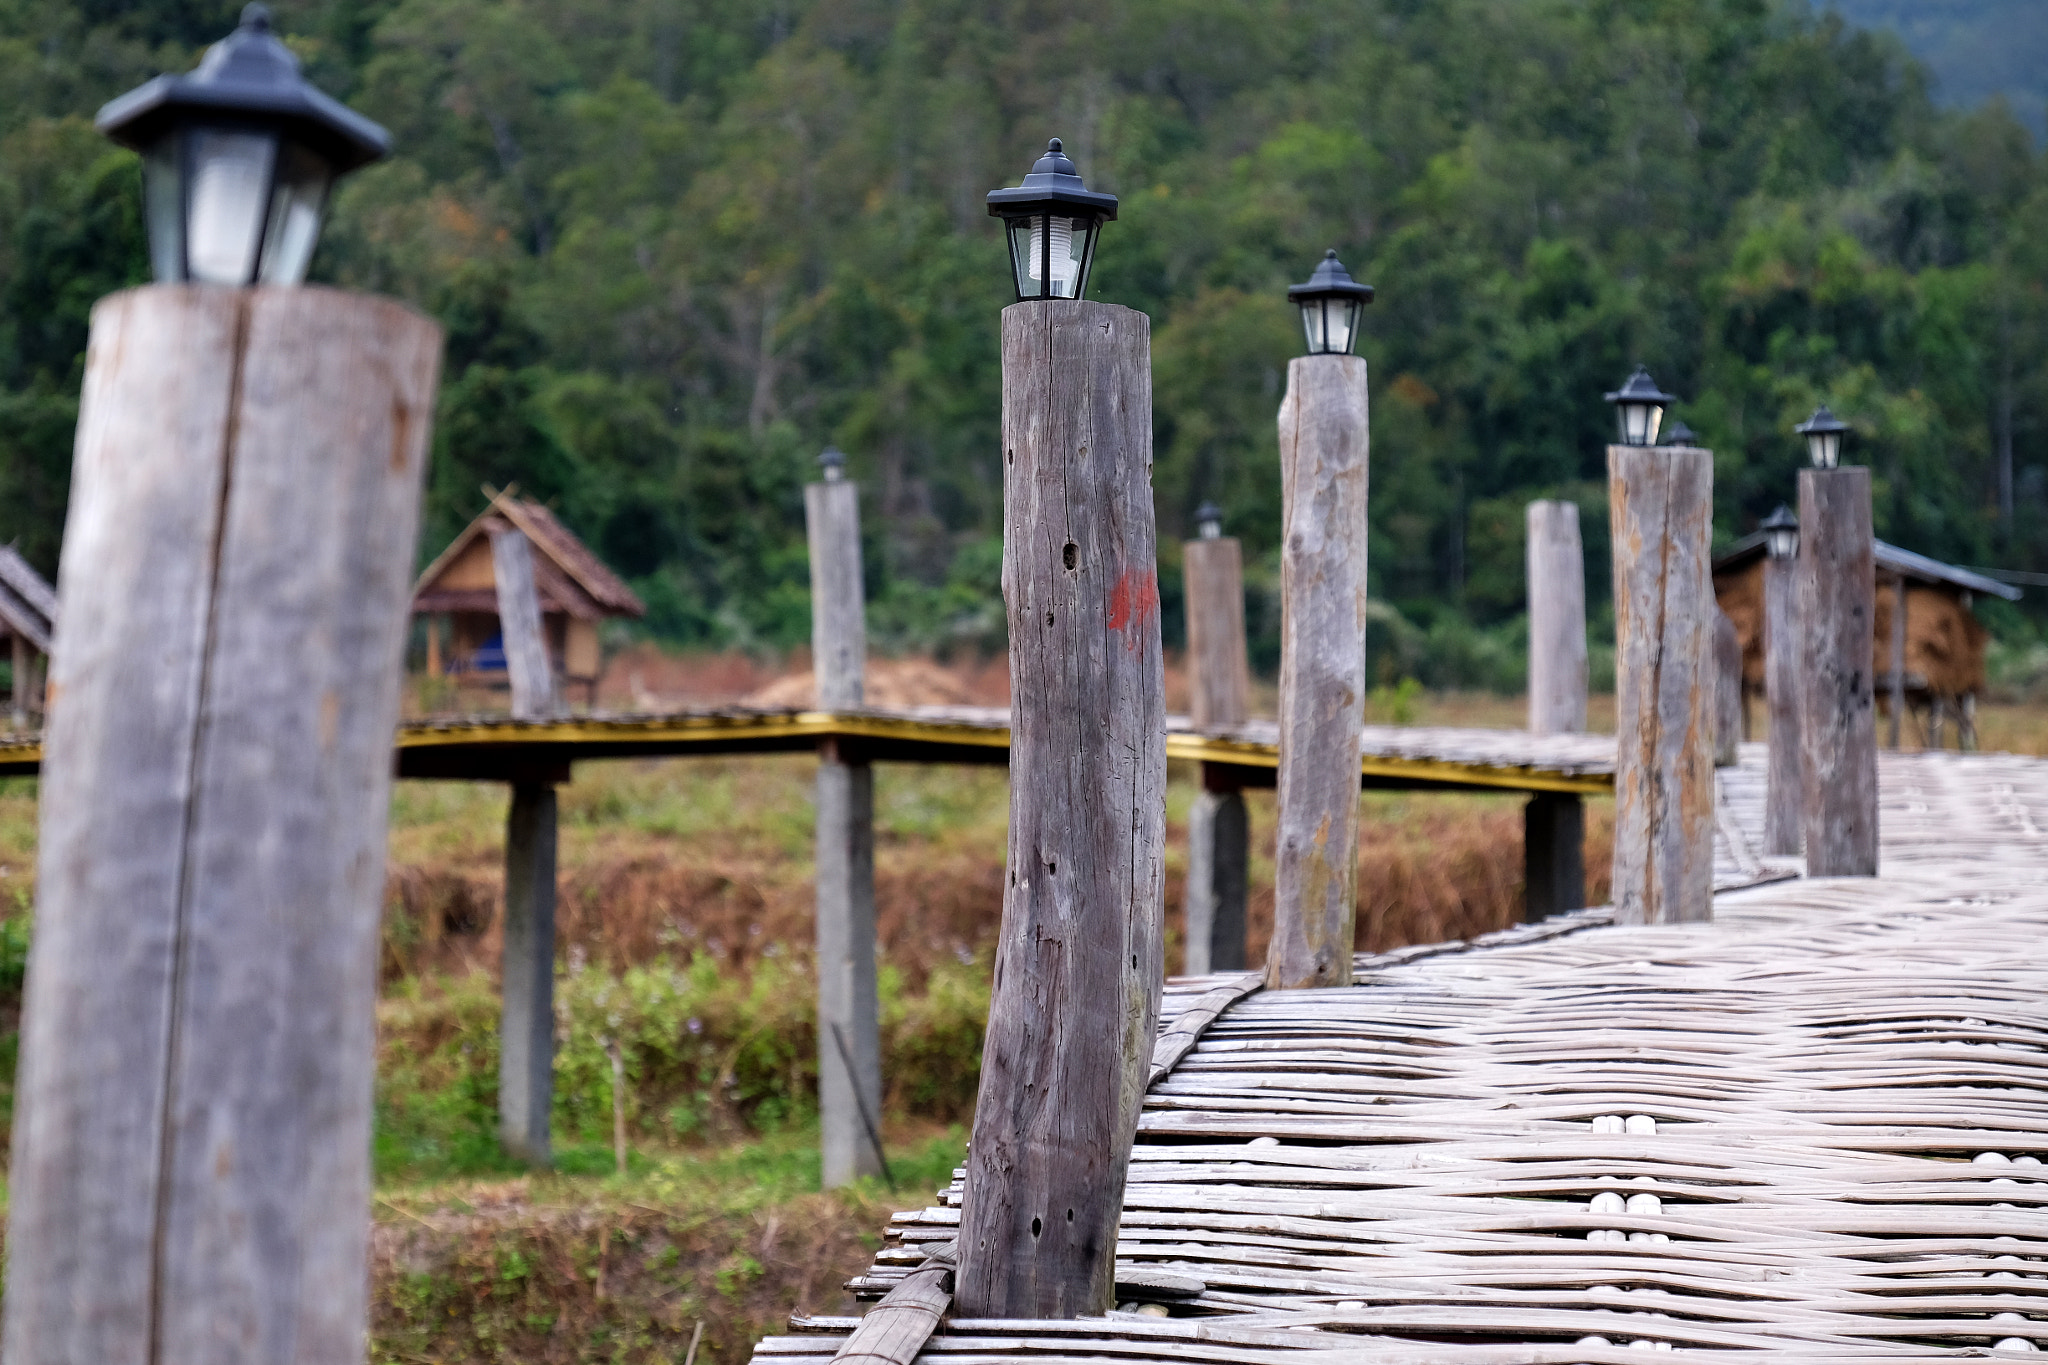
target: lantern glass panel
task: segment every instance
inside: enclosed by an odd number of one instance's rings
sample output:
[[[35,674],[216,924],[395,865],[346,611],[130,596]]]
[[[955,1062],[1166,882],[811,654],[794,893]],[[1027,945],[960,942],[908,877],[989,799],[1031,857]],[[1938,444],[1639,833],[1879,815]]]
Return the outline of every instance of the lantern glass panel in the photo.
[[[282,150],[264,235],[259,278],[264,284],[296,284],[303,281],[318,238],[325,197],[332,178],[331,168],[323,158],[300,146],[287,143]]]
[[[1621,428],[1622,444],[1644,446],[1655,444],[1663,413],[1662,407],[1655,404],[1623,402],[1617,405]]]
[[[1840,432],[1815,432],[1808,435],[1807,439],[1811,463],[1815,468],[1830,469],[1837,467],[1842,439]]]
[[[190,132],[186,259],[192,281],[233,285],[247,285],[254,278],[278,142],[275,134],[241,130],[202,128]]]
[[[1020,299],[1081,297],[1085,290],[1095,227],[1094,219],[1035,214],[1007,220],[1017,294]]]
[[[1797,552],[1797,528],[1782,528],[1769,530],[1766,534],[1768,551],[1771,557],[1780,559],[1787,558]]]
[[[185,280],[184,243],[183,178],[179,155],[181,138],[173,135],[160,138],[144,159],[145,207],[153,277],[158,283],[176,283]]]
[[[1306,343],[1309,353],[1349,354],[1355,337],[1361,304],[1357,299],[1326,295],[1304,299],[1300,304]]]

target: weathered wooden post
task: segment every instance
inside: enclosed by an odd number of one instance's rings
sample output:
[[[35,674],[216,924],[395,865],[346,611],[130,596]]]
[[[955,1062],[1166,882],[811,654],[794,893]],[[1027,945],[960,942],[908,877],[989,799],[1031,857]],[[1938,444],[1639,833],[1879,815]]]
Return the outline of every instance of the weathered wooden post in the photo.
[[[1736,625],[1715,603],[1709,606],[1712,633],[1714,704],[1714,760],[1716,768],[1734,766],[1738,761],[1738,746],[1742,736],[1743,651]]]
[[[255,5],[200,76],[156,81],[101,111],[100,125],[118,140],[148,148],[171,181],[152,181],[152,255],[162,283],[105,298],[93,310],[61,574],[54,710],[44,739],[37,931],[27,981],[11,1179],[4,1354],[7,1361],[238,1365],[360,1362],[366,1334],[374,1016],[388,800],[411,566],[442,334],[434,323],[391,301],[295,286],[317,233],[317,214],[281,174],[274,240],[263,231],[270,196],[220,197],[218,152],[258,150],[298,169],[310,140],[341,170],[379,155],[384,134],[306,86]],[[239,145],[225,150],[191,125],[222,103],[237,108]],[[237,101],[251,84],[298,107],[299,122],[269,121],[270,103]]]
[[[815,898],[818,999],[819,1095],[824,1186],[831,1189],[863,1176],[881,1174],[881,1082],[873,872],[873,782],[871,765],[834,740],[820,746],[816,793]],[[818,709],[832,711],[861,707],[864,699],[865,630],[857,486],[843,478],[844,454],[831,447],[820,458],[825,480],[805,486],[812,599],[814,675]]]
[[[1890,636],[1889,647],[1888,747],[1895,751],[1901,748],[1903,719],[1905,708],[1905,674],[1908,634],[1908,590],[1904,573],[1894,573],[1891,579]]]
[[[1267,986],[1282,989],[1350,985],[1354,955],[1361,730],[1364,706],[1369,422],[1366,361],[1352,353],[1359,315],[1373,290],[1352,280],[1331,250],[1307,283],[1289,288],[1289,298],[1301,306],[1310,354],[1292,359],[1278,421],[1283,503],[1282,580],[1284,605],[1279,703],[1275,922],[1266,969]]]
[[[1529,622],[1529,728],[1533,734],[1581,733],[1586,729],[1588,679],[1583,554],[1577,504],[1566,501],[1536,500],[1526,510],[1526,588]],[[1524,806],[1525,918],[1532,922],[1584,905],[1583,839],[1584,817],[1581,797],[1575,793],[1549,792],[1534,794]]]
[[[1841,438],[1848,428],[1823,407],[1796,430],[1807,437],[1815,466],[1799,473],[1798,613],[1801,630],[1801,724],[1806,868],[1809,876],[1874,876],[1878,869],[1877,773],[1872,640],[1875,610],[1875,574],[1870,475],[1865,467],[1837,467]]]
[[[1716,607],[1710,580],[1712,454],[1703,448],[1654,446],[1662,407],[1672,401],[1640,366],[1621,390],[1606,396],[1618,409],[1623,443],[1608,448],[1617,645],[1617,767],[1612,892],[1616,918],[1624,924],[1708,920],[1712,908],[1714,811],[1712,614]]]
[[[1238,539],[1221,535],[1221,510],[1207,502],[1197,512],[1199,538],[1183,545],[1192,722],[1199,731],[1227,730],[1243,725],[1249,714],[1249,674],[1245,632],[1241,549]],[[1188,819],[1189,852],[1185,904],[1186,939],[1185,972],[1190,975],[1245,970],[1249,847],[1248,819],[1240,783],[1224,768],[1202,764],[1202,790],[1190,808]]]
[[[545,1167],[551,1160],[556,890],[558,822],[554,773],[535,771],[513,776],[506,828],[504,920],[501,953],[501,1007],[499,1077],[500,1140],[508,1152],[520,1160]],[[553,719],[560,711],[534,570],[532,542],[509,522],[490,531],[493,574],[514,719],[538,721]]]
[[[1764,567],[1764,650],[1769,732],[1764,842],[1764,854],[1771,856],[1799,856],[1803,846],[1804,802],[1800,732],[1800,644],[1797,613],[1796,580],[1799,522],[1782,504],[1761,524],[1766,537],[1767,556]]]
[[[1005,544],[1003,569],[1013,694],[1007,886],[960,1223],[957,1310],[963,1316],[1049,1318],[1099,1313],[1111,1307],[1121,1200],[1156,1025],[1161,981],[1165,755],[1163,679],[1152,494],[1149,322],[1142,312],[1082,300],[1094,241],[1116,200],[1087,190],[1055,141],[1020,188],[990,194],[990,213],[1006,217],[1020,301],[1002,313]]]
[[[1534,735],[1580,733],[1586,729],[1588,673],[1583,556],[1577,504],[1566,501],[1535,500],[1526,509],[1526,588],[1529,622],[1529,729]]]

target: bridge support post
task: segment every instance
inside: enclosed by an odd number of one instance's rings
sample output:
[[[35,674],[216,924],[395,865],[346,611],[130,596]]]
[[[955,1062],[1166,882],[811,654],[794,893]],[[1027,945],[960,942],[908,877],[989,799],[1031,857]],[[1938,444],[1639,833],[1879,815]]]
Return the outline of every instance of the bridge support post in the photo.
[[[1714,806],[1712,613],[1716,610],[1710,577],[1712,454],[1696,447],[1609,446],[1608,450],[1617,640],[1617,765],[1612,897],[1619,923],[1658,923],[1709,919],[1712,911]]]
[[[1126,1173],[1159,1012],[1165,776],[1163,681],[1152,488],[1149,322],[1142,312],[1091,301],[1048,300],[1014,304],[1002,313],[1005,544],[1003,566],[1013,696],[1008,854],[1003,920],[960,1222],[957,1310],[962,1316],[1050,1318],[1102,1313],[1112,1306],[1115,1252]]]
[[[1365,631],[1369,428],[1366,361],[1358,356],[1318,354],[1293,358],[1278,421],[1283,495],[1283,625],[1279,712],[1275,924],[1266,969],[1268,986],[1280,989],[1350,985],[1354,952],[1361,743],[1365,685]]]
[[[1536,500],[1526,508],[1526,587],[1529,621],[1529,731],[1536,735],[1580,733],[1586,729],[1588,678],[1583,552],[1577,504],[1566,501]]]
[[[1247,813],[1239,785],[1222,769],[1203,764],[1202,786],[1188,816],[1189,855],[1185,898],[1185,972],[1190,975],[1245,970],[1249,843]],[[1249,714],[1249,674],[1245,630],[1240,541],[1220,535],[1220,522],[1204,522],[1201,538],[1184,543],[1183,556],[1192,722],[1201,731],[1228,730],[1243,725]]]
[[[4,1354],[6,1360],[325,1365],[362,1360],[367,1322],[371,1127],[379,926],[409,587],[441,344],[440,328],[394,302],[323,289],[151,286],[112,295],[94,306],[59,587],[62,604],[42,786],[36,937],[26,988],[10,1186]]]
[[[1537,792],[1524,805],[1525,863],[1525,920],[1532,923],[1585,906],[1584,870],[1584,818],[1582,797],[1574,793]]]
[[[1715,728],[1714,733],[1714,761],[1716,768],[1733,766],[1738,762],[1743,726],[1743,652],[1738,632],[1731,618],[1710,601],[1709,610],[1711,622]]]
[[[551,1162],[552,1071],[555,1047],[553,1002],[558,821],[556,789],[549,780],[514,780],[506,828],[504,916],[502,941],[499,1082],[500,1140],[508,1152],[521,1161],[544,1167]]]
[[[815,895],[819,1093],[824,1188],[834,1188],[885,1171],[881,1129],[882,1071],[880,1054],[873,863],[873,772],[870,764],[834,740],[820,745],[816,792]],[[805,486],[813,617],[813,664],[817,706],[822,710],[857,708],[864,702],[865,634],[857,485],[842,478],[843,458],[835,449],[824,456],[825,480]]]
[[[1873,661],[1875,577],[1870,474],[1867,468],[1802,469],[1799,474],[1798,612],[1801,629],[1801,727],[1806,865],[1809,876],[1874,876],[1878,869],[1878,810]]]
[[[1801,644],[1798,624],[1796,559],[1793,554],[1770,553],[1764,563],[1764,647],[1769,733],[1764,840],[1766,856],[1796,857],[1802,852],[1804,816],[1803,767],[1800,718]]]

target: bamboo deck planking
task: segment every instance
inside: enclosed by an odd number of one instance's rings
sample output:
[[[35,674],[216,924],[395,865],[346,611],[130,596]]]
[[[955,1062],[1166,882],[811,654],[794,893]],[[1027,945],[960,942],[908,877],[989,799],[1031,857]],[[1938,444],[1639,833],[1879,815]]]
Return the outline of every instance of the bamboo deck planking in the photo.
[[[1881,755],[1879,878],[1773,881],[1717,895],[1713,923],[1617,928],[1596,910],[1474,941],[1358,958],[1353,988],[1275,993],[1233,976],[1170,981],[1119,1234],[1119,1292],[1136,1311],[1065,1322],[944,1321],[919,1358],[926,1365],[1184,1359],[1232,1365],[1283,1365],[1293,1351],[1342,1351],[1345,1365],[1619,1362],[1646,1348],[1704,1361],[1706,1352],[1765,1351],[1780,1362],[1925,1361],[2014,1356],[2048,1344],[2048,981],[2037,946],[2048,931],[2048,762],[2002,756]],[[1720,781],[1720,879],[1783,877],[1798,865],[1761,856],[1765,754],[1749,744]],[[958,1180],[929,1208],[899,1214],[857,1294],[880,1295],[956,1231]],[[814,1318],[760,1344],[755,1365],[823,1365],[855,1320]],[[1169,1300],[1136,1284],[1149,1271],[1201,1282],[1199,1294]]]

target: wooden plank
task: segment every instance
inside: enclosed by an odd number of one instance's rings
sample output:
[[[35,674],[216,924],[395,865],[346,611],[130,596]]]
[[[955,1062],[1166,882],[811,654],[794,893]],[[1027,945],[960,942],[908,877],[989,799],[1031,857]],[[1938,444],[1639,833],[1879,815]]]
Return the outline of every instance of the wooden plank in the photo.
[[[1608,451],[1616,607],[1618,740],[1612,893],[1617,921],[1626,924],[1697,921],[1711,916],[1713,867],[1712,699],[1710,542],[1712,506],[1712,452],[1693,448],[1611,446]]]
[[[1798,611],[1802,645],[1801,731],[1804,802],[1804,842],[1807,870],[1811,876],[1874,876],[1878,871],[1877,768],[1871,643],[1875,610],[1875,579],[1870,476],[1864,467],[1799,471]]]
[[[1799,856],[1803,847],[1804,815],[1803,766],[1800,733],[1801,652],[1797,608],[1796,559],[1789,557],[1767,557],[1764,567],[1766,699],[1769,713],[1768,760],[1763,852],[1767,856]]]
[[[511,686],[513,718],[520,720],[548,719],[558,713],[554,672],[549,656],[534,573],[532,544],[523,532],[506,525],[491,532],[491,549],[502,641]]]
[[[1267,963],[1267,985],[1279,989],[1349,985],[1355,942],[1359,740],[1365,695],[1365,634],[1369,423],[1366,362],[1357,356],[1313,355],[1292,359],[1278,421],[1283,497],[1282,584],[1285,606],[1282,629],[1275,921]]]
[[[1535,734],[1578,733],[1586,729],[1588,682],[1583,552],[1577,504],[1565,501],[1535,500],[1526,509],[1526,585],[1529,626],[1529,730]]]
[[[1115,1226],[1160,998],[1165,759],[1163,681],[1152,503],[1149,325],[1143,313],[1094,302],[1019,303],[1003,311],[1005,572],[1013,703],[1008,861],[1002,931],[964,1194],[958,1298],[964,1313],[1058,1318],[1108,1309],[1113,1285]]]
[[[501,959],[501,1007],[499,1071],[499,1130],[501,1142],[515,1158],[540,1167],[550,1165],[553,1062],[555,1053],[553,987],[554,983],[558,816],[555,788],[546,782],[523,781],[512,783],[505,842],[505,893]]]
[[[1196,730],[1226,729],[1240,725],[1249,717],[1250,681],[1244,617],[1244,598],[1240,542],[1234,536],[1184,542],[1183,565],[1186,604],[1187,662],[1191,717]]]
[[[910,1365],[926,1345],[951,1302],[957,1252],[956,1244],[948,1242],[933,1250],[918,1267],[895,1286],[860,1321],[832,1357],[845,1365]]]
[[[366,1329],[370,1123],[376,977],[392,730],[397,720],[407,593],[440,346],[439,328],[396,304],[314,288],[242,291],[155,286],[109,297],[95,308],[63,561],[56,692],[42,796],[37,936],[28,984],[12,1176],[5,1356],[21,1361],[358,1362]]]

